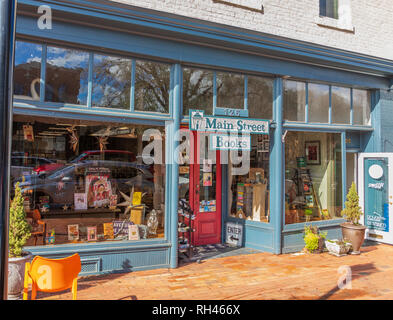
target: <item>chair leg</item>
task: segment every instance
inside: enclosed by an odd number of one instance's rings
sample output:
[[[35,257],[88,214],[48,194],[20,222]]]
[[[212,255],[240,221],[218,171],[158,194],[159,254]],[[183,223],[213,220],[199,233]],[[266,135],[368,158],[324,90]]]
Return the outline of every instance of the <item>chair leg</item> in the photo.
[[[76,277],[73,281],[72,288],[72,299],[75,300],[76,300],[77,296],[77,279]]]
[[[32,289],[31,300],[36,300],[37,290],[37,286],[35,282],[33,282],[32,285]]]
[[[28,271],[30,268],[30,264],[28,261],[25,265],[25,272],[24,281],[23,296],[23,300],[28,300],[28,294],[29,276]]]

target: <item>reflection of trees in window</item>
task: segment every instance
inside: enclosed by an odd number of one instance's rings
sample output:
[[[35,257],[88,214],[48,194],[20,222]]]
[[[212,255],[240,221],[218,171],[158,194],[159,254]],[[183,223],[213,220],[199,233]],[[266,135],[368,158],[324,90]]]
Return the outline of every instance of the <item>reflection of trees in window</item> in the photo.
[[[20,99],[39,100],[40,88],[40,75],[41,63],[42,45],[19,41],[16,41],[15,54],[14,83],[14,97]]]
[[[305,83],[301,82],[285,80],[284,83],[283,105],[284,109],[284,120],[295,121],[300,121],[305,122]]]
[[[130,109],[130,103],[131,73],[131,60],[123,58],[99,55],[94,55],[93,85],[92,102],[92,106],[105,107],[109,107],[125,109]]]
[[[205,70],[197,69],[183,68],[183,114],[188,116],[189,109],[193,109],[204,110],[206,114],[212,114],[213,106],[213,72]]]
[[[309,98],[308,102],[309,106],[309,122],[328,123],[329,119],[329,86],[327,85],[318,84],[312,83],[308,83],[308,92]]]
[[[46,74],[45,100],[55,102],[79,104],[87,104],[88,72],[88,67],[89,53],[75,50],[52,47],[48,47],[47,55]]]
[[[239,74],[225,73],[217,73],[217,107],[224,108],[244,109],[244,76]]]
[[[248,103],[249,117],[256,118],[268,119],[272,119],[272,113],[273,91],[273,80],[271,79],[260,77],[248,76],[248,83],[247,87],[248,95]]]
[[[332,93],[331,97],[332,101],[332,123],[341,123],[350,124],[350,95],[351,93],[349,88],[336,87],[332,87]]]
[[[169,113],[169,101],[170,79],[170,68],[168,65],[152,62],[140,61],[136,61],[135,88],[135,110],[142,111],[149,111],[165,113]]]

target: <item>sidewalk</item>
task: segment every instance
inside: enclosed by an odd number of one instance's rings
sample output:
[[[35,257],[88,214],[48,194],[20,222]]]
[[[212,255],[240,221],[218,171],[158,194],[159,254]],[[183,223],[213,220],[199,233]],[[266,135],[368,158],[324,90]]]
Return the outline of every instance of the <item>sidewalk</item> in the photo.
[[[259,253],[205,260],[200,263],[192,263],[183,265],[176,269],[163,269],[99,276],[81,277],[78,283],[78,300],[130,300],[197,299],[210,300],[241,299],[249,300],[256,299],[369,299],[393,299],[393,246],[380,244],[361,247],[361,255],[350,255],[342,257],[336,257],[327,253],[295,255],[291,254],[275,255],[267,253]],[[352,274],[352,289],[339,289],[337,283],[342,275],[339,271],[339,266],[350,266]],[[38,293],[37,299],[65,300],[72,299],[69,291],[59,294],[50,294]]]

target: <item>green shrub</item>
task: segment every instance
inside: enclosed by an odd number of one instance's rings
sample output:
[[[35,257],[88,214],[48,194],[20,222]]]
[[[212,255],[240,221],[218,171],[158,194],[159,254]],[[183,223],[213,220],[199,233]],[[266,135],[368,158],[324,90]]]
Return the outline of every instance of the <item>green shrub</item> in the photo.
[[[360,218],[363,214],[359,205],[359,197],[356,190],[356,186],[354,182],[353,181],[351,187],[348,192],[345,203],[345,207],[346,208],[341,211],[341,215],[346,218],[345,219],[353,224],[359,224],[359,220]]]
[[[304,229],[305,234],[304,236],[305,248],[310,252],[314,252],[320,249],[320,239],[325,239],[327,234],[327,232],[323,233],[319,233],[318,229],[317,227],[309,226],[305,226],[305,231]]]
[[[22,253],[23,247],[31,235],[31,228],[26,219],[26,213],[23,205],[24,201],[22,193],[18,182],[15,188],[15,194],[14,198],[11,203],[10,209],[9,226],[9,257],[21,257]]]

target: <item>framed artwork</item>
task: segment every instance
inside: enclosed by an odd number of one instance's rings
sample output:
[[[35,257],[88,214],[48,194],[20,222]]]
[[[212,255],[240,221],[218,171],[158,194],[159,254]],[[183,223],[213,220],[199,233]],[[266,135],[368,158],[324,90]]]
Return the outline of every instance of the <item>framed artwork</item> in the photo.
[[[78,224],[74,224],[72,225],[68,225],[68,240],[70,241],[74,241],[79,240],[79,226]]]
[[[90,241],[97,241],[97,227],[87,227],[87,240]]]
[[[75,210],[87,210],[87,197],[86,193],[75,193],[74,196],[74,206]]]
[[[321,164],[320,153],[320,141],[306,141],[305,144],[305,149],[306,159],[307,165],[319,165]]]

